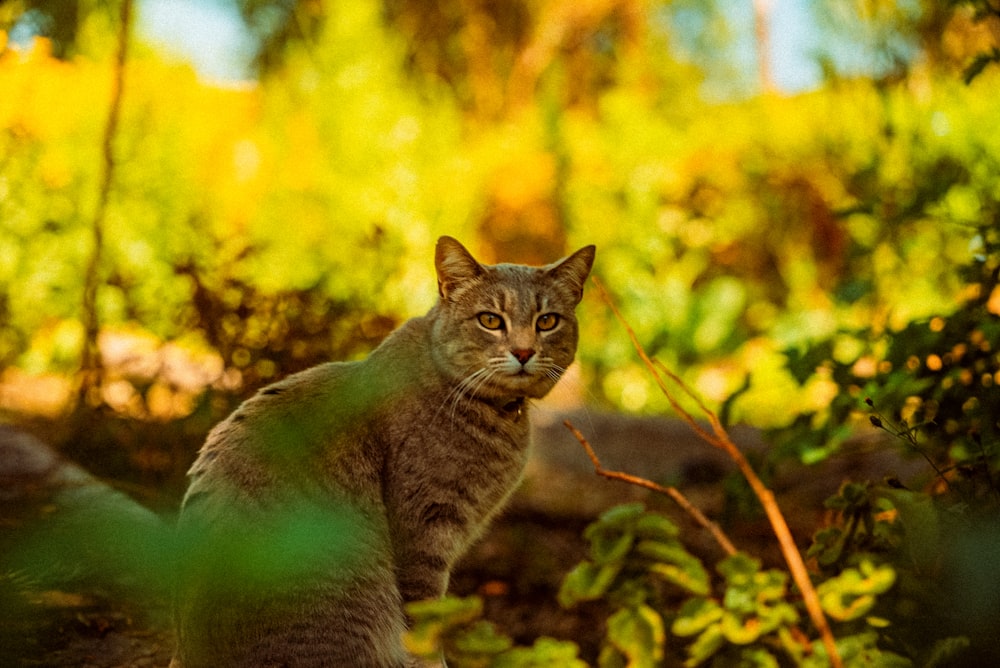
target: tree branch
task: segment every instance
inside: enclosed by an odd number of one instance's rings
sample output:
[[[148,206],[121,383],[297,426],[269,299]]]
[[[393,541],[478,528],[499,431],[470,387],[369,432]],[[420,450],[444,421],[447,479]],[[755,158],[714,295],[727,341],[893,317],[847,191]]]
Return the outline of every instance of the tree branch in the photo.
[[[92,224],[92,246],[91,253],[84,275],[82,310],[84,333],[78,401],[79,405],[85,405],[90,400],[92,391],[99,386],[103,366],[98,341],[100,323],[97,308],[97,295],[100,284],[100,267],[104,252],[104,226],[109,198],[115,170],[114,142],[119,126],[130,31],[133,0],[122,0],[120,10],[120,21],[116,59],[110,99],[110,106],[102,140],[102,177]]]
[[[737,550],[729,539],[718,525],[709,519],[678,490],[673,487],[662,486],[647,479],[622,472],[608,470],[603,467],[592,447],[584,436],[569,420],[565,420],[564,424],[583,446],[594,466],[597,474],[604,477],[625,482],[667,495],[673,500],[701,526],[709,531],[726,554],[730,556],[736,554]]]
[[[832,666],[838,668],[843,665],[836,647],[835,640],[804,562],[792,535],[786,520],[771,491],[766,487],[742,452],[734,443],[714,412],[710,410],[680,378],[661,363],[651,360],[639,342],[634,331],[624,318],[600,281],[595,276],[591,278],[602,298],[628,333],[633,346],[672,407],[695,432],[698,436],[711,445],[724,450],[737,465],[762,505],[774,532],[791,575],[800,591],[809,616],[820,635]],[[692,398],[709,421],[712,431],[708,432],[681,406],[663,379],[664,375],[676,384],[688,397]]]

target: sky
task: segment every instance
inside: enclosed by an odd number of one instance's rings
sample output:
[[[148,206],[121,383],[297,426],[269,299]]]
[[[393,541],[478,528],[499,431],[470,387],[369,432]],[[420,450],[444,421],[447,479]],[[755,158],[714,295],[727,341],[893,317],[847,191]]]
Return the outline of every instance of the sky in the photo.
[[[137,15],[137,30],[140,36],[172,55],[192,63],[201,78],[209,82],[229,83],[247,79],[251,70],[249,63],[253,53],[253,38],[246,32],[234,3],[209,0],[140,0]]]
[[[141,0],[138,13],[138,30],[141,36],[176,57],[189,61],[204,80],[219,83],[230,83],[246,80],[251,70],[249,64],[254,42],[243,27],[234,4],[223,0]],[[813,55],[819,28],[808,8],[809,0],[758,0],[772,3],[771,48],[770,57],[774,81],[780,91],[792,93],[813,88],[821,82],[821,73]],[[737,43],[741,71],[746,70],[748,76],[755,76],[757,58],[754,53],[752,0],[732,3],[730,18],[739,32]]]

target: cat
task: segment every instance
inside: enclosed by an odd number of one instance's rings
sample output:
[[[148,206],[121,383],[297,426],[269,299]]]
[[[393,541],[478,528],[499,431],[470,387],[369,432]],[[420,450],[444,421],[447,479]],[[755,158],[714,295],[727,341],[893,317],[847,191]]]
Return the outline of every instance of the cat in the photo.
[[[178,521],[179,552],[175,601],[177,648],[171,668],[274,666],[338,666],[390,668],[422,665],[404,650],[405,603],[444,595],[452,566],[506,502],[522,476],[529,445],[528,407],[551,389],[574,359],[579,335],[575,315],[596,251],[590,245],[549,266],[481,265],[457,240],[446,236],[437,241],[435,255],[439,299],[426,315],[406,321],[363,361],[325,364],[297,373],[259,391],[211,431],[189,472],[190,482]]]

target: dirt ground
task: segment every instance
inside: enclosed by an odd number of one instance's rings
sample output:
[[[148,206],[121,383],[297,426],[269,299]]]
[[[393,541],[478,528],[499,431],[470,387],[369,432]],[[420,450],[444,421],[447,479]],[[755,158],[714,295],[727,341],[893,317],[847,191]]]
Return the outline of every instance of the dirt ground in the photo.
[[[682,536],[690,550],[712,564],[723,555],[710,537],[665,499],[626,484],[597,477],[581,446],[561,422],[569,418],[591,441],[606,466],[678,487],[701,510],[720,523],[736,546],[777,565],[781,559],[762,514],[732,509],[733,467],[723,454],[698,441],[685,425],[668,419],[630,417],[590,410],[540,411],[535,415],[536,449],[523,484],[506,512],[462,561],[453,576],[451,591],[459,595],[477,594],[484,597],[486,616],[519,643],[529,644],[542,635],[576,641],[585,660],[593,660],[598,650],[605,612],[598,603],[569,611],[559,608],[555,595],[563,576],[587,554],[582,529],[602,511],[620,502],[642,501],[671,515],[682,525]],[[78,587],[34,590],[29,601],[17,594],[24,588],[10,572],[0,576],[0,665],[103,668],[168,665],[172,647],[167,596],[157,592]],[[44,446],[11,449],[11,442],[26,438],[7,428],[0,436],[0,548],[17,544],[28,516],[67,512],[64,507],[80,504],[80,497],[64,498],[60,489],[90,485],[95,496],[86,505],[120,504],[125,497],[78,466],[47,454]],[[803,547],[821,519],[822,502],[845,480],[881,479],[884,475],[909,476],[918,473],[913,462],[900,461],[876,439],[860,439],[843,453],[816,468],[791,467],[778,473],[770,482]],[[733,438],[751,452],[767,447],[754,430],[736,429]]]

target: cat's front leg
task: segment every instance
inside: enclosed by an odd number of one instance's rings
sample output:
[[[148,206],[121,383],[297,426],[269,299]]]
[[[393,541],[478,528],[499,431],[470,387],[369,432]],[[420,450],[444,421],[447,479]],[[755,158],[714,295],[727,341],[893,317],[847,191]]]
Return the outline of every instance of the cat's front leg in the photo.
[[[404,603],[439,598],[445,594],[448,586],[451,566],[462,555],[470,540],[474,524],[470,508],[440,495],[398,495],[389,506],[391,529],[398,587]]]
[[[450,564],[444,556],[430,549],[410,549],[401,551],[397,565],[397,581],[402,600],[406,603],[423,600],[441,598],[448,588]]]

